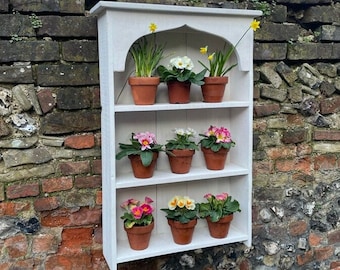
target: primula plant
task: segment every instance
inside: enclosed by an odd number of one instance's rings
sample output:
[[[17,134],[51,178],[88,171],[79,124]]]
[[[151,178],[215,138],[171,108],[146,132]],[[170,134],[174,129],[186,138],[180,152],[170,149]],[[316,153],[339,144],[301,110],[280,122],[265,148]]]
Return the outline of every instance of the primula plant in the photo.
[[[215,195],[209,193],[204,196],[204,197],[208,202],[199,204],[199,214],[200,218],[205,218],[209,216],[212,222],[216,222],[220,220],[222,217],[230,215],[236,212],[241,212],[239,201],[231,199],[233,198],[226,193],[223,193]]]
[[[153,35],[151,40],[149,40],[144,37],[133,44],[129,51],[134,61],[135,65],[135,77],[151,77],[154,71],[162,58],[164,50],[164,45],[160,45],[156,43],[156,37],[154,33],[158,27],[154,22],[149,25],[150,32],[154,34]]]
[[[231,135],[229,130],[227,128],[223,127],[210,126],[208,130],[205,134],[200,134],[200,136],[203,136],[203,140],[202,138],[199,143],[202,147],[210,149],[215,152],[217,152],[222,148],[229,149],[234,146],[235,146],[235,142],[231,139]]]
[[[198,205],[197,203],[196,205],[194,200],[187,196],[174,196],[168,203],[168,208],[164,208],[160,210],[164,211],[167,214],[166,217],[173,220],[178,221],[181,223],[187,223],[192,220],[197,219],[198,215]]]
[[[198,148],[197,144],[193,139],[196,135],[196,131],[190,128],[185,129],[187,130],[181,129],[176,129],[174,130],[175,134],[175,138],[167,141],[165,145],[166,149],[170,151],[175,149],[179,149],[181,150],[185,149],[194,150],[198,150]]]
[[[153,219],[153,217],[152,213],[154,210],[153,206],[150,204],[154,201],[152,199],[146,196],[144,202],[131,198],[121,204],[121,208],[125,210],[124,215],[120,218],[124,220],[124,224],[125,228],[131,228],[134,226],[146,226],[152,223]]]
[[[122,158],[126,156],[133,155],[140,155],[143,166],[147,167],[151,164],[154,152],[158,152],[162,150],[162,145],[157,144],[155,134],[147,131],[145,132],[141,132],[136,134],[132,133],[130,141],[132,142],[129,144],[119,143],[119,147],[123,150],[116,154],[116,159],[120,160]]]
[[[157,72],[160,76],[160,80],[163,82],[177,81],[182,82],[188,82],[193,83],[198,85],[202,85],[204,84],[203,80],[206,69],[197,74],[192,71],[194,66],[192,60],[187,56],[179,57],[179,56],[171,59],[169,65],[169,69],[161,65],[157,67]]]
[[[223,76],[237,65],[237,63],[233,64],[229,66],[226,65],[229,59],[237,46],[249,30],[252,29],[255,31],[259,28],[260,28],[260,22],[255,20],[253,20],[250,25],[249,27],[244,33],[235,45],[236,46],[230,45],[228,48],[226,44],[225,45],[223,49],[223,50],[210,53],[208,51],[208,46],[202,47],[200,49],[200,53],[202,54],[206,54],[208,55],[209,67],[208,67],[203,63],[200,61],[198,61],[205,69],[209,71],[209,77],[218,77]]]

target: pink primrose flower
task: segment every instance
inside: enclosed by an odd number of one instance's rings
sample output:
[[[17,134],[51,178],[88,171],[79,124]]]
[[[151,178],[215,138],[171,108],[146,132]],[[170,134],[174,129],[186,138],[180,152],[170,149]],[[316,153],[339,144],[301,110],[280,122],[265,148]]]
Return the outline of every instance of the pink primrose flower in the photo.
[[[143,214],[143,208],[139,206],[134,206],[136,207],[131,208],[131,211],[135,219],[141,219],[141,218]]]
[[[212,194],[210,193],[208,193],[204,195],[205,200],[206,199],[210,199],[212,196]]]
[[[146,196],[145,199],[145,203],[149,204],[153,203],[153,200],[151,198]]]
[[[228,194],[226,193],[221,193],[223,194],[219,194],[215,196],[216,199],[220,201],[221,201],[225,200],[228,196]]]
[[[147,204],[143,203],[145,204],[143,204],[139,207],[142,208],[144,214],[148,215],[152,213],[153,211],[153,207],[151,205]]]

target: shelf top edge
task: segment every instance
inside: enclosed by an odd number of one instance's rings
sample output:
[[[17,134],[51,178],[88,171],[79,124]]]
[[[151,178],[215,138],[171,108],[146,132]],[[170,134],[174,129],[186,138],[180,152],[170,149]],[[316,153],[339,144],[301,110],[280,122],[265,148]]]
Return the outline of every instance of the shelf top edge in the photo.
[[[91,14],[100,16],[105,10],[124,10],[139,11],[143,12],[147,11],[154,12],[180,13],[188,13],[193,14],[193,13],[205,15],[226,15],[233,16],[256,17],[262,15],[262,11],[258,10],[234,9],[217,8],[197,7],[180,6],[170,5],[157,4],[139,3],[119,2],[115,2],[99,1],[90,11]]]

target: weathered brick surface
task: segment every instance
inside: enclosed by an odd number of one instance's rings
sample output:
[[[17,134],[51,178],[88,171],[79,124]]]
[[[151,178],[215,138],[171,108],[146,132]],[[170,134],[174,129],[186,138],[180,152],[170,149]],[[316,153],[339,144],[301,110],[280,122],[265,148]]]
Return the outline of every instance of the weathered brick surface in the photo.
[[[308,226],[306,222],[302,220],[297,221],[293,222],[292,222],[289,227],[289,233],[294,236],[302,235],[302,234],[306,233],[307,229]]]
[[[9,7],[9,3],[8,0],[0,0],[0,12],[7,12]]]
[[[25,235],[20,234],[15,236],[14,236],[5,240],[4,245],[8,253],[8,256],[13,259],[14,258],[24,257],[27,253],[28,245],[27,239]]]
[[[0,41],[0,62],[7,62],[30,61],[36,62],[47,61],[56,61],[60,59],[59,52],[59,46],[58,42],[54,41],[30,41],[26,40],[28,41],[16,42],[11,43],[8,41]]]
[[[48,89],[43,89],[37,93],[37,97],[39,101],[39,103],[43,113],[46,113],[50,111],[54,108],[56,104],[56,100],[54,99],[52,91]]]
[[[59,6],[59,1],[57,0],[32,0],[28,6],[27,3],[26,3],[20,0],[10,0],[14,10],[21,11],[26,11],[35,12],[40,11],[38,12],[45,11],[52,12],[56,12],[60,11]]]
[[[327,170],[336,169],[338,168],[337,161],[337,157],[334,155],[329,154],[327,155],[320,155],[316,157],[315,156],[314,165],[314,170]]]
[[[290,24],[270,23],[271,22],[264,24],[259,30],[255,32],[255,38],[256,40],[267,41],[292,41],[297,40],[301,30],[299,26],[295,24]]]
[[[84,88],[86,87],[78,88],[66,87],[59,90],[58,89],[57,96],[57,106],[59,109],[68,110],[73,110],[90,108],[92,104],[91,89],[89,88]]]
[[[340,229],[336,229],[336,230],[329,232],[328,237],[328,244],[330,244],[331,245],[340,243]]]
[[[102,180],[101,176],[89,176],[81,177],[83,176],[79,176],[75,178],[75,187],[80,188],[96,188],[101,187],[102,181]]]
[[[37,33],[39,36],[62,37],[81,37],[94,38],[97,36],[96,19],[95,17],[73,16],[39,16],[42,22],[42,27],[38,29]]]
[[[332,6],[315,6],[308,8],[305,12],[303,18],[303,22],[308,23],[316,22],[327,23],[340,22],[340,10],[338,7]]]
[[[35,200],[33,205],[34,205],[35,212],[36,211],[40,212],[42,211],[46,211],[56,209],[60,206],[60,200],[56,197],[49,197],[45,198],[40,198]]]
[[[82,250],[90,247],[92,243],[92,240],[93,228],[89,227],[87,228],[64,228],[62,234],[62,238],[61,245],[59,248],[60,253],[63,254],[74,254],[81,253]]]
[[[29,211],[30,207],[30,204],[27,202],[1,202],[0,205],[0,215],[3,216],[18,216],[18,215],[23,213],[24,212]]]
[[[270,104],[258,105],[254,107],[254,116],[258,117],[262,117],[270,115],[277,114],[279,111],[280,110],[280,106],[278,104],[272,103],[274,104]]]
[[[98,60],[98,50],[97,41],[96,41],[71,40],[73,41],[69,41],[63,42],[61,43],[62,49],[62,57],[65,61],[82,62],[97,62]]]
[[[21,66],[17,65],[19,66],[0,66],[0,82],[3,83],[32,83],[34,82],[33,78],[32,67],[29,65]]]
[[[289,144],[300,143],[306,140],[307,136],[307,130],[303,129],[299,129],[301,130],[294,130],[284,131],[282,135],[282,142],[286,144]]]
[[[254,57],[253,55],[254,60],[266,61],[277,60],[282,60],[286,59],[287,51],[287,44],[281,43],[259,43],[255,42],[254,45]]]
[[[91,256],[85,253],[81,254],[65,255],[52,255],[48,257],[45,263],[45,269],[48,270],[53,270],[58,268],[65,269],[92,269],[92,267]]]
[[[30,184],[19,184],[11,185],[7,187],[6,192],[7,198],[12,199],[28,197],[33,196],[38,196],[40,192],[39,185],[38,183],[32,183]]]
[[[17,14],[13,15],[9,14],[0,14],[0,37],[11,37],[11,35],[17,35],[20,37],[31,37],[35,36],[35,32],[31,24],[31,22],[28,15],[23,15]]]
[[[334,98],[330,98],[322,100],[320,103],[320,112],[323,114],[328,114],[335,113],[339,111],[340,111],[340,96],[335,96]]]
[[[288,45],[287,58],[287,59],[292,60],[303,60],[330,59],[334,59],[333,50],[333,44],[310,43],[308,43],[300,44],[296,43],[298,44],[292,44]]]
[[[64,162],[59,164],[59,167],[62,174],[65,175],[82,174],[91,172],[90,171],[90,162],[88,161],[79,161],[77,162]]]
[[[67,147],[77,149],[85,149],[94,147],[95,143],[93,134],[87,134],[85,135],[77,135],[66,137],[64,143],[65,147]]]
[[[319,30],[320,30],[320,35],[319,39],[325,41],[340,41],[340,28],[339,26],[331,25],[322,25]]]
[[[64,134],[74,132],[82,132],[98,130],[100,127],[100,111],[81,111],[79,112],[57,112],[47,115],[42,119],[42,123],[41,130],[43,134],[51,135],[54,134]]]
[[[98,78],[99,74],[98,68],[98,64],[72,64],[68,65],[64,64],[58,65],[51,65],[47,64],[45,65],[39,65],[37,68],[37,81],[39,85],[44,86],[73,86],[80,85],[78,86],[87,85],[94,85],[99,83]]]
[[[60,178],[55,178],[47,179],[42,181],[42,190],[43,192],[47,192],[49,193],[58,191],[67,190],[71,189],[73,186],[73,181],[72,177],[58,177]]]
[[[32,251],[34,254],[55,253],[57,252],[58,248],[58,242],[56,238],[53,234],[38,234],[40,235],[36,235],[33,237],[32,246]]]

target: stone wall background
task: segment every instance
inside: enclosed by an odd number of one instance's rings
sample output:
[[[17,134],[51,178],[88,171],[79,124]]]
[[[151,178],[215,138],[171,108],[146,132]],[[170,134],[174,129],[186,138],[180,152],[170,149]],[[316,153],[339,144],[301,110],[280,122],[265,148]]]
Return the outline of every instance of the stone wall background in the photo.
[[[102,253],[101,218],[101,167],[100,112],[96,18],[89,16],[87,11],[97,1],[41,0],[0,0],[0,250],[0,269],[107,269]],[[133,269],[243,269],[271,270],[278,269],[340,269],[340,82],[340,4],[338,0],[277,0],[272,2],[252,1],[248,2],[168,1],[161,3],[218,7],[259,8],[270,14],[262,18],[261,29],[255,33],[254,60],[254,89],[253,244],[251,248],[236,244],[193,251],[121,265],[120,270]]]

